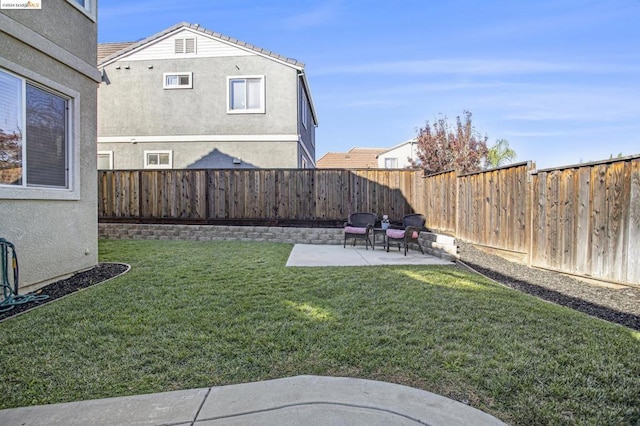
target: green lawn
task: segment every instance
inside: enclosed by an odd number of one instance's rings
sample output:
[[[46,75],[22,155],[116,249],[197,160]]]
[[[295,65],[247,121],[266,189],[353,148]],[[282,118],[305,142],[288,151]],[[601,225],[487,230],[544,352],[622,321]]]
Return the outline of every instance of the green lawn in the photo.
[[[165,391],[255,381],[304,374],[355,377],[386,381],[417,387],[462,401],[514,424],[637,424],[640,420],[640,333],[525,295],[453,267],[387,266],[375,267],[284,268],[292,246],[288,244],[241,242],[101,241],[100,260],[130,263],[133,269],[124,276],[0,323],[0,408]]]

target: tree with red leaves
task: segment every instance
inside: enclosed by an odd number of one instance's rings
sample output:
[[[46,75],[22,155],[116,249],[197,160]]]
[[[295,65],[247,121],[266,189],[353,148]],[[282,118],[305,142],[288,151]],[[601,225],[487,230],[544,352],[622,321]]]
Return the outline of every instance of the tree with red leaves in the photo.
[[[16,131],[10,133],[6,133],[0,128],[0,170],[20,167],[22,151],[22,136],[20,132]]]
[[[454,170],[460,173],[466,173],[480,170],[482,161],[487,155],[487,136],[482,137],[475,129],[472,124],[472,114],[468,111],[464,111],[463,119],[457,115],[455,128],[449,125],[447,117],[442,116],[432,124],[427,121],[424,127],[420,129],[417,138],[417,155],[420,162],[418,166],[424,169],[426,175],[445,171]]]

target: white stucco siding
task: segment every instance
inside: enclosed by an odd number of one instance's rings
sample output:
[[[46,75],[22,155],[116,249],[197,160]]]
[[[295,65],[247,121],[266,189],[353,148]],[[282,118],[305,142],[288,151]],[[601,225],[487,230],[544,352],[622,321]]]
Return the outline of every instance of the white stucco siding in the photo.
[[[397,159],[396,164],[394,168],[405,168],[410,167],[411,164],[410,159],[417,159],[416,155],[417,147],[416,143],[407,142],[397,146],[383,153],[378,156],[378,168],[387,168],[387,159]]]
[[[183,30],[146,45],[135,51],[120,58],[120,60],[135,61],[166,59],[180,57],[184,58],[207,57],[253,56],[257,54],[255,53],[212,38],[204,34],[187,29]],[[196,52],[193,54],[175,54],[175,39],[196,38]]]

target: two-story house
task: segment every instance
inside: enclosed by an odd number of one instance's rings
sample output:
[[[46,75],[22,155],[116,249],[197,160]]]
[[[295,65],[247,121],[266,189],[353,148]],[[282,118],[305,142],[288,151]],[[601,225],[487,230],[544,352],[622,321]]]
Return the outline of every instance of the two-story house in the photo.
[[[397,169],[410,168],[412,164],[418,161],[417,150],[417,142],[416,138],[414,138],[394,146],[383,152],[377,155],[378,167],[388,169]]]
[[[98,92],[98,163],[100,169],[218,168],[315,168],[315,129],[318,123],[303,63],[208,30],[196,24],[181,23],[136,43],[102,44],[98,46],[98,67],[104,76]]]
[[[55,280],[97,264],[96,113],[96,93],[101,77],[96,67],[97,30],[96,25],[97,0],[46,0],[31,2],[14,2],[11,9],[2,8],[0,14],[0,236],[15,245],[19,263],[21,292],[29,291]]]

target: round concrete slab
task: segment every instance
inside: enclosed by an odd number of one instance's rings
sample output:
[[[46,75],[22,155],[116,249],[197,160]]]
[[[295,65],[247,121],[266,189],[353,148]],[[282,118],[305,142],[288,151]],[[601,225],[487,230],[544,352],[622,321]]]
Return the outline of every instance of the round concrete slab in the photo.
[[[192,424],[204,426],[223,425],[350,425],[354,426],[399,425],[431,425],[435,426],[474,425],[505,425],[501,421],[481,411],[458,402],[429,392],[400,385],[361,379],[314,376],[298,376],[260,382],[154,394],[0,410],[0,424],[13,424],[26,426],[55,425],[73,426],[90,424],[94,426]]]

